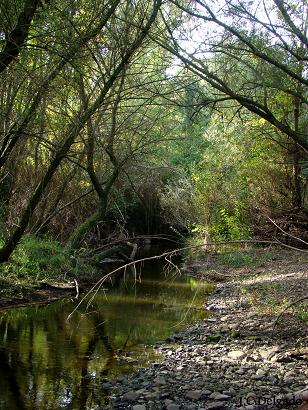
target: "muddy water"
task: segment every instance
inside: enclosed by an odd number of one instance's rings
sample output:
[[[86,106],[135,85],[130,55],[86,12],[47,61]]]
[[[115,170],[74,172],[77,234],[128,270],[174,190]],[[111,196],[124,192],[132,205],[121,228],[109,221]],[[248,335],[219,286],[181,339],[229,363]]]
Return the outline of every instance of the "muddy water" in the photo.
[[[150,345],[166,337],[187,324],[205,316],[204,303],[206,294],[209,290],[208,285],[200,285],[192,278],[174,276],[165,274],[157,263],[143,267],[141,274],[142,279],[140,283],[132,273],[126,275],[126,280],[120,282],[116,289],[102,289],[88,306],[84,304],[67,320],[77,303],[74,299],[67,299],[45,306],[36,306],[0,311],[0,410],[21,410],[98,409],[100,405],[108,403],[108,383],[118,377],[122,377],[136,368],[145,366],[149,360],[154,358],[154,352]]]

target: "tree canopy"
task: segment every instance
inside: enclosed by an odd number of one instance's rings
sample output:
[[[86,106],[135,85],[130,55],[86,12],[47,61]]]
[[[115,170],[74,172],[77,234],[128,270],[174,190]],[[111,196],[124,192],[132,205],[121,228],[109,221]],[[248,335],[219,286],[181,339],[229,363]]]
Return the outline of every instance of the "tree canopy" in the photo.
[[[0,262],[7,261],[25,234],[50,235],[74,249],[119,235],[162,233],[172,231],[198,232],[218,238],[243,238],[255,234],[259,215],[280,215],[288,211],[305,212],[307,206],[308,144],[307,119],[307,63],[308,59],[307,4],[304,0],[240,1],[174,0],[44,1],[15,0],[2,2],[0,8],[0,232],[2,240]]]

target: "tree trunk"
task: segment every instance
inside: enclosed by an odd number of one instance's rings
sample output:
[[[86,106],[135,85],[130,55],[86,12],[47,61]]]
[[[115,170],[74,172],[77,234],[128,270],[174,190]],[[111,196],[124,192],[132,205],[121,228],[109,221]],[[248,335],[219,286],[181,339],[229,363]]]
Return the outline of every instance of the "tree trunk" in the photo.
[[[56,153],[40,183],[39,183],[21,217],[19,225],[0,251],[0,263],[6,262],[15,249],[23,235],[36,208],[43,196],[48,185],[59,166],[68,153],[77,136],[91,117],[103,104],[108,93],[119,76],[131,59],[135,52],[142,44],[155,20],[161,5],[161,0],[156,0],[154,3],[152,13],[144,27],[141,27],[139,32],[133,43],[129,47],[118,64],[105,83],[98,96],[88,109],[77,113],[72,120],[72,125],[68,130],[67,135],[61,147]],[[103,25],[105,25],[113,13],[110,12]],[[118,176],[115,171],[114,177]],[[109,183],[112,184],[112,178]]]
[[[14,179],[11,172],[7,172],[7,173],[0,181],[0,237],[2,237],[4,233],[4,227],[7,220],[7,218],[12,189],[14,183]]]
[[[301,163],[302,155],[302,151],[301,147],[296,144],[294,147],[293,158],[293,185],[292,200],[292,204],[293,208],[298,209],[298,210],[302,208],[302,184],[301,177],[302,167]],[[299,132],[299,128],[300,106],[300,102],[299,98],[295,97],[294,102],[294,128],[296,132]]]
[[[292,200],[292,204],[293,208],[300,210],[302,206],[302,191],[301,170],[301,154],[300,149],[296,147],[296,151],[293,155],[293,185]]]
[[[86,234],[92,230],[100,221],[104,220],[106,214],[107,206],[107,195],[103,203],[101,203],[100,209],[91,215],[80,225],[74,230],[70,237],[69,242],[70,246],[72,249],[76,249],[80,248],[82,242]]]

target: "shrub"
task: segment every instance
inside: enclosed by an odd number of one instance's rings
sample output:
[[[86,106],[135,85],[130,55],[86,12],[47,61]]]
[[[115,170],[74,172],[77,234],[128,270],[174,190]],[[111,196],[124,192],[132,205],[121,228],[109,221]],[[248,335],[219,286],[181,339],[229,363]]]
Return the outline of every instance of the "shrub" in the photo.
[[[57,241],[46,238],[38,238],[31,235],[27,235],[23,239],[7,263],[3,264],[1,268],[1,273],[3,277],[8,277],[19,282],[24,281],[30,284],[39,281],[51,279],[56,279],[63,280],[68,273],[76,275],[80,272],[86,272],[94,269],[89,267],[85,263],[81,262],[77,268],[74,263],[75,259],[71,257],[67,248],[65,248]]]

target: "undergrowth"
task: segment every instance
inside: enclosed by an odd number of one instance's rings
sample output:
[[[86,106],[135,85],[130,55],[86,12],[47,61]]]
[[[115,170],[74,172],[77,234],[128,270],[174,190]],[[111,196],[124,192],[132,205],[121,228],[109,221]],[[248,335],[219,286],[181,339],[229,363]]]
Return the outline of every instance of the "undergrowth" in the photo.
[[[59,242],[46,238],[37,238],[28,234],[23,239],[11,257],[9,261],[1,265],[0,270],[0,281],[4,287],[6,283],[22,286],[29,286],[44,281],[64,281],[72,277],[78,276],[82,274],[93,273],[94,268],[84,261],[76,261],[70,253],[68,248],[63,247]]]
[[[186,240],[186,245],[188,249],[185,252],[184,257],[189,263],[200,262],[208,262],[213,263],[224,266],[231,269],[246,267],[254,267],[259,266],[268,261],[273,257],[274,253],[269,249],[265,249],[254,246],[248,246],[244,244],[225,244],[219,245],[219,241],[215,244],[207,245],[207,240],[206,236],[196,235]]]
[[[261,264],[271,259],[272,255],[272,252],[256,249],[242,249],[236,250],[231,251],[229,250],[221,252],[217,258],[222,264],[232,268],[250,267]]]

